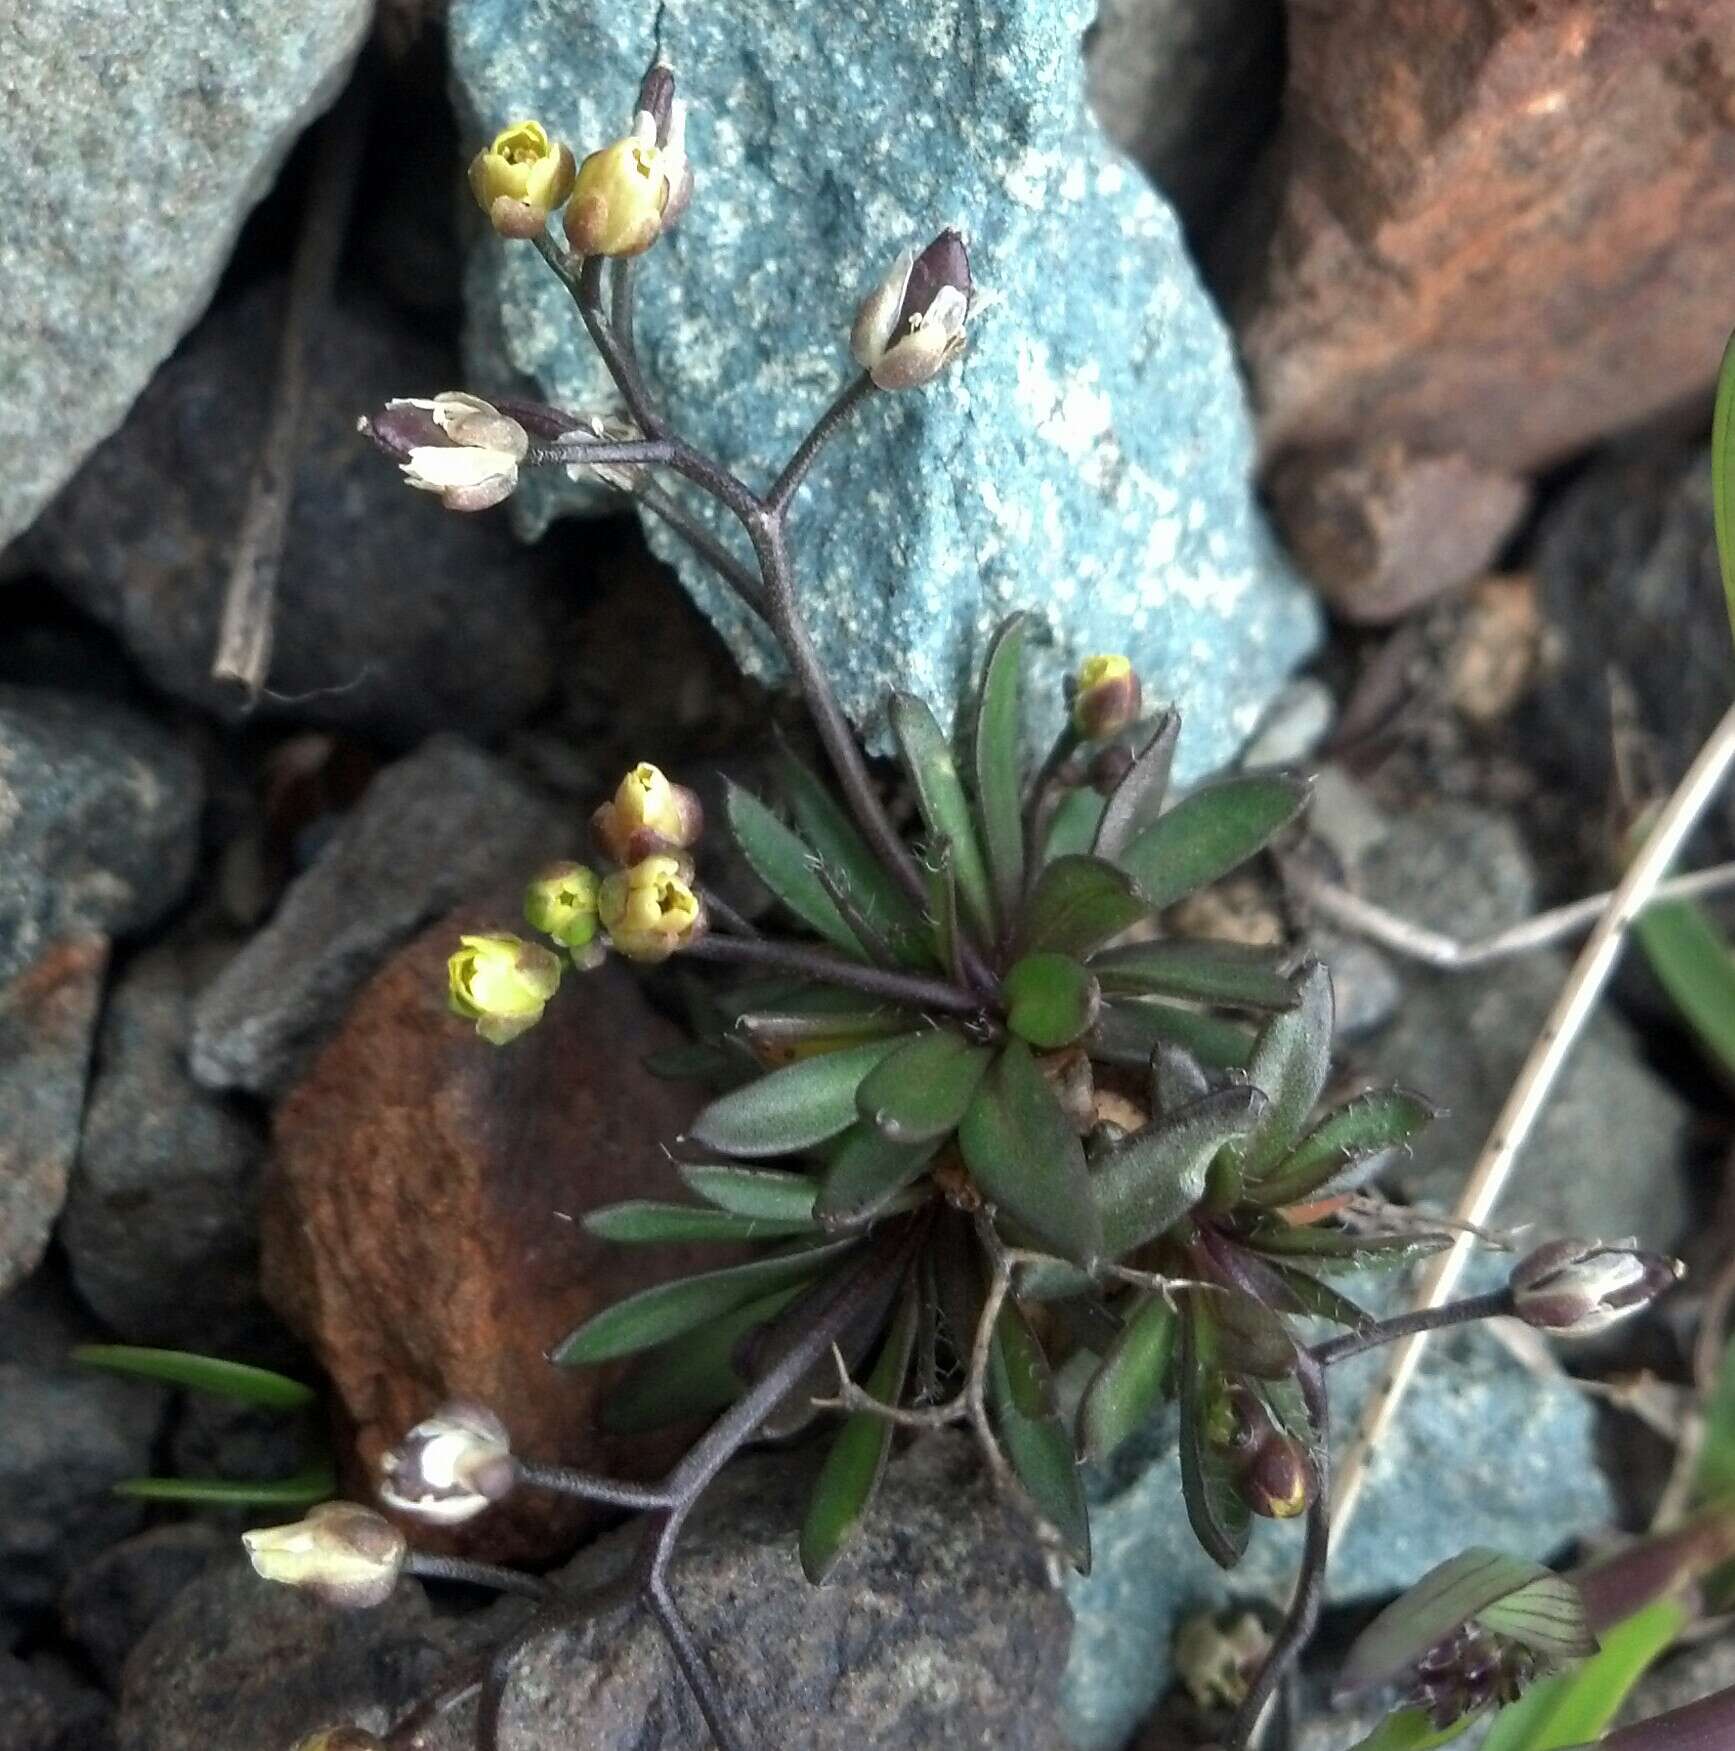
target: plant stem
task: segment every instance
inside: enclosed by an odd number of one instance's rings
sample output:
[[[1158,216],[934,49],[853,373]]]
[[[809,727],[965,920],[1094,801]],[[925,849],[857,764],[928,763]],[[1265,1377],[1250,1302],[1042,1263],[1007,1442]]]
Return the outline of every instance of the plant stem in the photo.
[[[983,1012],[983,1000],[976,994],[945,981],[857,962],[824,950],[789,943],[712,934],[702,937],[682,952],[694,958],[762,967],[849,988],[925,1011],[974,1016]]]
[[[738,598],[757,615],[763,618],[762,585],[758,576],[741,563],[673,497],[646,477],[634,486],[632,496],[648,510],[658,517],[726,582]]]
[[[519,1460],[515,1462],[518,1484],[574,1497],[600,1505],[635,1511],[662,1509],[670,1505],[667,1489],[625,1483],[575,1469]]]
[[[1059,773],[1080,745],[1080,739],[1069,716],[1031,781],[1026,799],[1024,827],[1026,887],[1032,886],[1042,867],[1041,851],[1051,813],[1051,798]]]
[[[549,1585],[538,1577],[498,1565],[429,1553],[412,1551],[407,1556],[404,1572],[420,1579],[462,1583],[541,1600],[547,1597],[550,1591]]]
[[[801,443],[764,497],[765,508],[773,517],[781,517],[825,444],[857,405],[873,392],[874,386],[870,375],[863,371],[839,393]]]
[[[610,269],[610,308],[609,321],[620,363],[633,387],[633,394],[626,397],[630,408],[637,399],[634,417],[648,436],[661,436],[667,428],[647,389],[637,355],[634,321],[634,272],[636,264],[632,257],[613,260]],[[581,269],[581,290],[584,285],[584,275]]]
[[[1349,1332],[1311,1347],[1310,1356],[1324,1368],[1405,1337],[1512,1314],[1512,1297],[1508,1287],[1495,1291],[1435,1306],[1414,1309],[1358,1331]]]

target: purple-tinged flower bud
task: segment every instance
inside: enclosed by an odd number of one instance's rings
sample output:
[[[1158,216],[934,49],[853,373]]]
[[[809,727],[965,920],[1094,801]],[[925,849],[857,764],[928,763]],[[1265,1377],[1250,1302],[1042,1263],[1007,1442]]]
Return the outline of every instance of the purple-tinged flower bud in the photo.
[[[304,1589],[326,1604],[345,1609],[371,1608],[384,1602],[395,1589],[403,1568],[407,1546],[402,1532],[374,1510],[350,1502],[329,1502],[313,1506],[298,1523],[244,1532],[242,1540],[255,1572],[267,1580]]]
[[[1107,654],[1087,657],[1075,676],[1071,707],[1072,726],[1078,735],[1088,741],[1102,741],[1121,733],[1137,721],[1142,707],[1142,689],[1138,675],[1125,655]]]
[[[406,398],[390,401],[380,414],[359,420],[358,429],[399,465],[408,485],[439,494],[447,509],[476,512],[502,502],[516,489],[519,465],[528,450],[528,435],[522,425],[482,399],[462,392],[444,392],[430,400]]]
[[[1562,1239],[1539,1247],[1514,1267],[1510,1279],[1514,1313],[1526,1323],[1560,1338],[1591,1337],[1648,1306],[1681,1278],[1685,1267],[1676,1259],[1637,1247],[1635,1242],[1612,1243]]]
[[[902,251],[886,277],[861,303],[851,333],[851,353],[880,389],[893,390],[922,387],[963,350],[973,287],[966,244],[960,232],[947,228],[920,252]]]
[[[478,1405],[454,1401],[411,1429],[381,1460],[380,1500],[392,1509],[435,1524],[455,1524],[473,1518],[510,1493],[517,1479],[506,1428],[492,1412]]]
[[[686,787],[671,782],[657,766],[644,761],[632,767],[621,781],[612,800],[600,806],[592,816],[592,835],[600,850],[625,868],[653,855],[688,849],[698,842],[704,827],[703,809],[696,794]]]

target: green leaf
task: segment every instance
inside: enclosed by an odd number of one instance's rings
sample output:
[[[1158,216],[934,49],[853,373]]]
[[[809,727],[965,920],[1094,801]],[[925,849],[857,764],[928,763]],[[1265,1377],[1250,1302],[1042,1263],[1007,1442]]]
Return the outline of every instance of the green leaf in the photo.
[[[1020,749],[1020,672],[1027,615],[1015,614],[1004,621],[993,636],[985,666],[975,725],[974,759],[981,834],[1001,921],[1015,917],[1023,889],[1024,851]]]
[[[929,895],[933,938],[941,968],[958,984],[967,986],[958,890],[949,841],[939,840],[930,843],[925,849],[923,865]]]
[[[124,1375],[159,1382],[237,1402],[287,1411],[300,1410],[316,1402],[317,1394],[311,1387],[274,1371],[191,1352],[127,1345],[88,1344],[75,1347],[71,1353],[74,1361]]]
[[[1306,782],[1286,774],[1260,774],[1223,779],[1196,790],[1136,835],[1117,861],[1131,875],[1153,909],[1161,909],[1229,873],[1264,848],[1304,807],[1311,791]]]
[[[335,1471],[329,1463],[321,1462],[289,1477],[275,1480],[245,1480],[149,1477],[125,1480],[112,1486],[112,1494],[134,1500],[197,1506],[236,1508],[306,1507],[332,1498],[338,1489]]]
[[[855,1095],[859,1116],[894,1144],[917,1144],[947,1137],[954,1131],[992,1060],[992,1052],[971,1043],[962,1033],[949,1028],[936,1028],[912,1037],[864,1078]]]
[[[1167,1387],[1178,1336],[1179,1317],[1174,1307],[1157,1290],[1145,1294],[1134,1306],[1081,1397],[1077,1418],[1080,1457],[1101,1464],[1151,1418]]]
[[[940,1148],[940,1138],[907,1145],[886,1136],[865,1120],[844,1133],[843,1139],[824,1172],[814,1214],[829,1229],[846,1228],[883,1213],[898,1193],[918,1178]]]
[[[1148,916],[1151,910],[1126,874],[1100,859],[1086,856],[1064,856],[1047,863],[1025,904],[1019,923],[1019,953],[1046,951],[1084,957]]]
[[[744,1062],[738,1053],[711,1042],[691,1042],[660,1049],[646,1055],[643,1062],[648,1073],[659,1080],[683,1082],[699,1082],[718,1089],[732,1087],[753,1071],[752,1066]]]
[[[1417,1707],[1401,1709],[1388,1717],[1374,1732],[1358,1742],[1352,1751],[1435,1751],[1463,1735],[1475,1722],[1484,1718],[1486,1710],[1478,1710],[1462,1717],[1445,1728],[1434,1728],[1427,1710]]]
[[[1297,1346],[1282,1319],[1254,1296],[1235,1289],[1215,1296],[1212,1309],[1221,1364],[1232,1372],[1254,1376],[1261,1380],[1280,1380],[1294,1373],[1298,1363]]]
[[[1160,940],[1111,949],[1092,958],[1090,965],[1106,994],[1174,996],[1219,1004],[1265,1009],[1285,1009],[1297,1000],[1293,983],[1279,971],[1281,951],[1234,943],[1186,940]]]
[[[1641,1677],[1672,1644],[1693,1618],[1693,1610],[1680,1596],[1660,1598],[1604,1633],[1601,1650],[1575,1670],[1543,1679],[1495,1718],[1481,1751],[1554,1751],[1597,1739],[1612,1722]]]
[[[733,1214],[722,1210],[646,1200],[632,1200],[596,1209],[583,1216],[582,1225],[592,1235],[611,1242],[625,1244],[720,1241],[754,1242],[813,1232],[815,1225],[810,1219],[777,1220]]]
[[[775,1289],[808,1281],[855,1244],[844,1238],[824,1244],[797,1248],[720,1270],[660,1284],[630,1296],[600,1311],[563,1340],[549,1355],[557,1366],[579,1366],[605,1361],[653,1347],[702,1326]]]
[[[732,1403],[751,1382],[736,1367],[736,1360],[747,1337],[777,1315],[802,1292],[799,1282],[754,1300],[637,1359],[604,1400],[599,1421],[610,1434],[635,1435],[713,1414]]]
[[[1261,1029],[1248,1069],[1250,1081],[1265,1092],[1269,1103],[1259,1124],[1241,1148],[1241,1165],[1247,1183],[1256,1182],[1277,1168],[1289,1154],[1318,1101],[1329,1072],[1333,1033],[1333,998],[1329,974],[1320,962],[1305,963],[1297,977],[1299,1000],[1295,1008],[1273,1016]]]
[[[777,1156],[810,1148],[845,1130],[856,1118],[856,1091],[865,1076],[909,1035],[878,1040],[809,1058],[765,1075],[713,1101],[700,1112],[687,1134],[691,1140],[731,1156]]]
[[[1190,1053],[1177,1046],[1159,1044],[1152,1055],[1151,1080],[1154,1110],[1160,1115],[1172,1114],[1210,1093],[1209,1084],[1199,1063]]]
[[[1224,1456],[1209,1439],[1210,1423],[1222,1385],[1215,1311],[1203,1293],[1191,1292],[1183,1298],[1179,1399],[1181,1408],[1180,1465],[1184,1502],[1190,1523],[1203,1549],[1223,1568],[1232,1569],[1244,1555],[1251,1533],[1251,1512],[1233,1486]]]
[[[827,1013],[754,1010],[739,1014],[731,1024],[731,1033],[754,1053],[756,1062],[767,1061],[774,1064],[798,1059],[849,1042],[908,1032],[916,1019],[910,1012],[884,1007]]]
[[[1735,626],[1735,336],[1731,337],[1721,363],[1715,405],[1711,449],[1714,533],[1731,624]]]
[[[1179,712],[1169,709],[1158,720],[1155,731],[1110,796],[1098,822],[1091,848],[1098,857],[1116,861],[1139,832],[1159,817],[1166,796],[1181,723]]]
[[[1032,1054],[1022,1040],[1009,1039],[978,1088],[959,1126],[958,1139],[965,1163],[980,1192],[1067,1261],[1089,1266],[1101,1251],[1102,1233],[1081,1143]]]
[[[1259,1225],[1247,1242],[1263,1254],[1306,1261],[1321,1268],[1344,1270],[1394,1270],[1445,1249],[1452,1243],[1450,1235],[1439,1233],[1364,1235],[1342,1229],[1315,1225],[1295,1226],[1275,1221]]]
[[[810,1496],[799,1542],[801,1564],[807,1580],[817,1585],[827,1580],[867,1515],[882,1479],[895,1425],[870,1411],[852,1412],[832,1443]],[[916,1332],[917,1301],[914,1293],[905,1294],[864,1389],[881,1404],[896,1405],[902,1397]]]
[[[858,960],[863,956],[862,946],[816,873],[814,852],[752,794],[731,783],[727,789],[726,808],[731,830],[739,848],[756,875],[791,912],[844,953]]]
[[[1710,1057],[1728,1074],[1735,1077],[1735,959],[1728,942],[1703,908],[1691,901],[1666,901],[1646,907],[1632,926],[1654,974]]]
[[[1247,1134],[1263,1107],[1264,1099],[1257,1089],[1243,1085],[1209,1094],[1153,1121],[1112,1147],[1097,1154],[1091,1163],[1091,1190],[1100,1214],[1106,1256],[1118,1260],[1162,1233],[1191,1211],[1203,1197],[1210,1165],[1223,1145]]]
[[[1248,1190],[1251,1201],[1272,1207],[1297,1202],[1316,1192],[1324,1196],[1344,1169],[1405,1145],[1438,1115],[1430,1103],[1409,1091],[1395,1086],[1370,1091],[1331,1111],[1270,1175]]]
[[[960,781],[953,753],[926,703],[912,694],[893,692],[889,706],[890,724],[916,791],[918,804],[931,836],[949,843],[954,873],[965,915],[976,933],[986,942],[994,939],[994,918],[988,873],[976,834],[968,799]]]
[[[1239,1069],[1247,1067],[1254,1051],[1254,1035],[1249,1029],[1209,1014],[1153,999],[1122,998],[1105,1002],[1093,1033],[1091,1056],[1135,1069],[1149,1066],[1159,1045],[1182,1047],[1200,1063],[1215,1069]]]
[[[1104,800],[1094,789],[1084,786],[1064,793],[1052,812],[1044,837],[1043,861],[1052,861],[1062,856],[1083,855],[1090,851],[1105,807]]]
[[[1012,967],[1003,980],[1003,996],[1007,1005],[1007,1025],[1011,1032],[1031,1045],[1045,1050],[1062,1048],[1083,1036],[1094,1024],[1100,1008],[1100,991],[1094,978],[1080,962],[1065,954],[1039,952],[1026,955]]]
[[[885,937],[901,961],[910,966],[934,965],[930,936],[919,911],[869,847],[825,784],[785,747],[778,759],[778,779],[801,837],[813,848],[823,866],[846,886],[858,909]]]
[[[1400,1677],[1429,1650],[1466,1623],[1475,1622],[1555,1658],[1592,1652],[1596,1644],[1586,1625],[1582,1600],[1573,1581],[1532,1562],[1483,1547],[1474,1547],[1441,1564],[1375,1618],[1352,1645],[1336,1686],[1338,1695]]]
[[[816,1181],[807,1174],[724,1164],[677,1164],[677,1172],[690,1190],[722,1210],[738,1215],[775,1222],[806,1222],[811,1218],[817,1189]]]
[[[1373,1315],[1337,1290],[1309,1273],[1293,1266],[1267,1261],[1267,1266],[1276,1276],[1284,1297],[1281,1310],[1323,1319],[1352,1330],[1364,1330],[1376,1323]]]
[[[991,1342],[988,1387],[996,1429],[1010,1464],[1042,1515],[1060,1536],[1078,1572],[1088,1574],[1091,1563],[1089,1513],[1069,1432],[1056,1407],[1048,1363],[1037,1340],[1014,1301],[1004,1302]]]
[[[1698,1502],[1735,1499],[1735,1340],[1725,1344],[1714,1383],[1702,1406],[1703,1434],[1693,1476],[1692,1498]]]

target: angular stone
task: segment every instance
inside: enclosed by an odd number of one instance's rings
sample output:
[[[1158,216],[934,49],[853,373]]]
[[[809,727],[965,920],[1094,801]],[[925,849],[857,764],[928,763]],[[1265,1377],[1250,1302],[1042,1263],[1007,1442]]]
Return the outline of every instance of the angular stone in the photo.
[[[14,1286],[40,1263],[65,1199],[78,1143],[87,1074],[109,944],[101,937],[80,937],[49,945],[34,963],[0,988],[0,1295]]]
[[[888,687],[917,691],[946,719],[997,620],[1017,606],[1038,616],[1030,695],[1033,734],[1052,733],[1061,712],[1059,677],[1087,651],[1125,649],[1145,674],[1147,699],[1181,702],[1183,778],[1225,762],[1316,634],[1315,609],[1268,541],[1248,489],[1252,440],[1227,336],[1189,261],[1174,216],[1084,120],[1080,39],[1090,7],[1037,0],[893,0],[873,14],[874,51],[826,0],[754,0],[745,6],[665,12],[656,34],[640,13],[569,0],[529,13],[502,0],[459,0],[451,16],[452,61],[472,137],[484,138],[511,116],[534,112],[582,151],[620,135],[653,44],[675,63],[689,98],[698,195],[675,233],[640,264],[640,331],[647,368],[683,433],[762,482],[853,372],[845,342],[857,302],[900,251],[956,221],[968,230],[981,300],[964,360],[925,391],[875,397],[826,454],[794,520],[793,554],[820,655],[849,714],[878,734]],[[604,383],[567,295],[534,254],[488,237],[475,256],[470,289],[477,388],[500,387],[527,373],[552,400],[597,407]],[[653,522],[648,532],[751,671],[766,673],[769,655],[749,617]],[[558,481],[518,499],[531,528],[580,495]]]
[[[1607,6],[1596,0],[1493,0],[1468,11],[1456,0],[1290,0],[1285,122],[1223,265],[1236,286],[1235,319],[1259,410],[1263,454],[1281,470],[1301,458],[1401,444],[1417,470],[1464,470],[1493,480],[1471,521],[1491,527],[1504,475],[1526,475],[1709,384],[1728,330],[1727,264],[1735,239],[1735,185],[1727,171],[1735,140],[1735,0],[1686,0],[1680,5]],[[1464,580],[1473,552],[1442,550],[1439,530],[1420,517],[1388,526],[1376,565],[1343,568],[1328,580],[1341,604],[1372,609],[1411,568],[1437,588]],[[1325,502],[1290,498],[1283,523],[1302,531],[1331,514]],[[1381,521],[1380,501],[1406,496],[1388,476],[1362,514]]]
[[[23,970],[54,941],[88,934],[125,935],[144,929],[179,902],[193,873],[203,785],[198,766],[188,751],[162,729],[129,710],[92,697],[38,688],[0,686],[0,982]]]
[[[362,0],[287,0],[239,9],[218,0],[155,0],[98,13],[79,0],[34,0],[0,17],[0,64],[7,68],[8,128],[0,149],[0,183],[7,191],[8,224],[0,246],[0,280],[7,288],[8,319],[0,336],[0,376],[13,407],[30,409],[30,442],[13,446],[0,480],[0,545],[25,527],[96,441],[107,435],[206,302],[245,215],[268,186],[295,135],[330,99],[367,29],[372,9]]]
[[[182,1590],[219,1562],[233,1564],[233,1541],[208,1523],[196,1520],[157,1527],[100,1551],[72,1575],[61,1595],[60,1616],[66,1634],[109,1689],[118,1690],[125,1659],[139,1640],[165,1613]]]
[[[168,947],[148,951],[127,967],[110,996],[101,1027],[77,1159],[60,1231],[75,1285],[84,1301],[125,1341],[235,1354],[255,1348],[262,1320],[257,1267],[258,1182],[264,1139],[255,1122],[194,1084],[185,1066],[190,1020],[189,968],[182,951]]]
[[[502,1049],[487,1045],[447,1009],[445,959],[462,931],[489,928],[513,912],[503,903],[449,916],[408,946],[361,992],[338,1033],[278,1108],[264,1210],[264,1276],[267,1296],[312,1345],[352,1426],[363,1467],[442,1400],[462,1395],[492,1406],[527,1456],[599,1469],[658,1467],[674,1453],[668,1444],[604,1440],[592,1423],[599,1396],[620,1368],[558,1370],[544,1353],[596,1309],[645,1284],[726,1261],[714,1248],[613,1246],[589,1236],[578,1221],[591,1208],[626,1198],[679,1196],[679,1182],[663,1149],[696,1108],[688,1087],[651,1078],[642,1057],[685,1037],[647,1007],[632,970],[612,961],[590,976],[569,973],[538,1027]],[[548,1556],[585,1517],[571,1502],[523,1491],[463,1530],[464,1547],[509,1556]]]
[[[195,1000],[190,1062],[194,1077],[207,1088],[276,1093],[286,1086],[337,1023],[353,993],[394,948],[441,912],[511,875],[526,880],[537,866],[565,854],[576,829],[508,766],[454,736],[436,736],[380,774],[312,866],[293,883],[271,920]],[[502,913],[506,929],[516,927],[516,903]]]
[[[545,561],[524,554],[498,519],[442,513],[436,499],[406,488],[397,470],[355,433],[356,418],[393,396],[431,394],[456,379],[456,362],[370,301],[345,302],[328,311],[309,345],[303,427],[274,612],[268,689],[252,709],[234,685],[211,676],[234,547],[270,405],[282,296],[266,284],[217,309],[150,385],[120,431],[91,457],[25,544],[31,557],[83,611],[113,630],[157,687],[216,716],[287,716],[407,742],[442,729],[487,737],[518,724],[549,690],[553,599]]]

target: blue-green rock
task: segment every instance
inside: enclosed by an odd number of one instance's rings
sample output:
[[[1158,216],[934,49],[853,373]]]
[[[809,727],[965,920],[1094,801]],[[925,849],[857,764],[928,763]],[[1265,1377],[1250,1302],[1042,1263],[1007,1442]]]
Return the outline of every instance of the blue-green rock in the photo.
[[[1050,629],[1033,695],[1057,722],[1060,673],[1092,650],[1126,650],[1141,667],[1151,701],[1178,700],[1189,718],[1182,763],[1193,775],[1228,758],[1317,633],[1316,609],[1260,524],[1249,485],[1254,443],[1227,333],[1199,282],[1170,209],[1107,143],[1084,109],[1080,39],[1093,7],[1073,0],[769,0],[629,7],[588,0],[453,0],[452,61],[466,126],[479,142],[508,120],[534,114],[583,153],[623,133],[639,76],[659,43],[692,104],[688,141],[698,180],[692,209],[640,264],[640,343],[650,375],[685,434],[762,484],[853,370],[845,340],[857,302],[900,249],[955,223],[968,234],[980,296],[966,357],[927,390],[876,397],[824,459],[796,512],[793,535],[804,596],[821,651],[851,715],[874,728],[886,687],[912,688],[946,712],[998,619],[1015,606],[1033,608]],[[605,383],[565,294],[530,248],[485,237],[474,254],[469,289],[474,389],[504,389],[522,372],[553,401],[590,410],[608,406]],[[668,535],[650,533],[750,670],[766,672],[766,653],[747,617]],[[518,501],[527,530],[584,498],[558,480]]]

